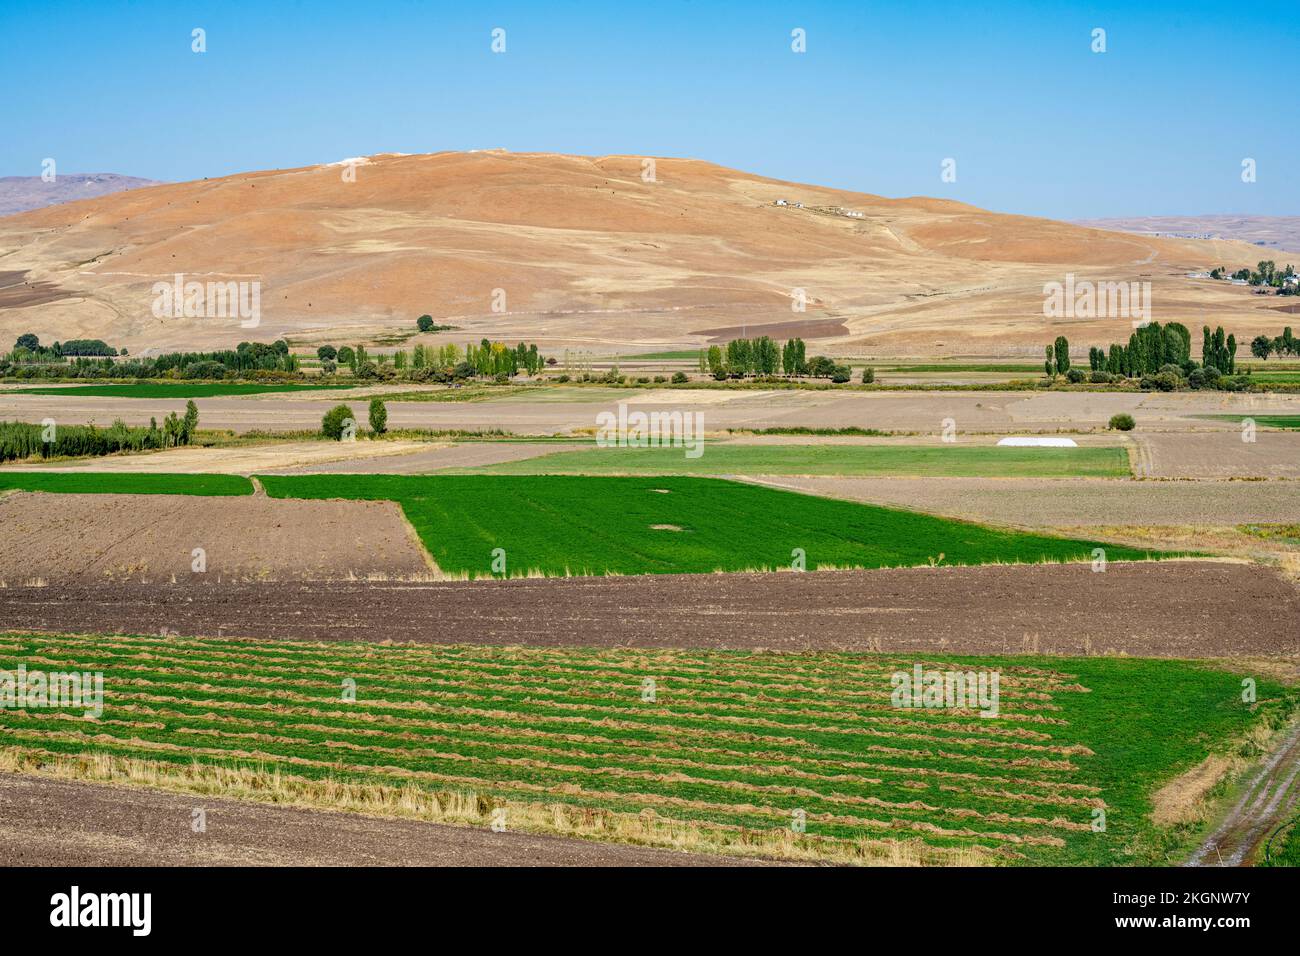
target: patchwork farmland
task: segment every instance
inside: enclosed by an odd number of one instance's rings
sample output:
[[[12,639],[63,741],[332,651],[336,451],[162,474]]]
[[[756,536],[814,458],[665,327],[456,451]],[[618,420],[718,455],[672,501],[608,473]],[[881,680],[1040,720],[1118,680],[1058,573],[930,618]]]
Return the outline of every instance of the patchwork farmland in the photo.
[[[1111,659],[923,659],[864,656],[470,647],[409,648],[143,637],[9,634],[0,639],[0,666],[36,661],[57,670],[102,672],[106,689],[102,713],[93,726],[66,712],[0,711],[0,739],[10,762],[54,772],[86,762],[106,778],[201,792],[216,788],[276,802],[339,806],[451,822],[504,821],[513,828],[688,850],[842,862],[1004,864],[1160,862],[1187,834],[1161,833],[1149,820],[1152,784],[1195,764],[1206,742],[1238,739],[1260,723],[1280,722],[1294,708],[1295,696],[1272,682],[1261,683],[1262,708],[1241,706],[1239,674],[1182,662]],[[916,668],[1000,673],[1001,695],[996,720],[969,710],[891,707],[891,674]],[[1194,714],[1203,739],[1190,741],[1176,731]],[[1143,704],[1157,695],[1166,704],[1154,713]]]

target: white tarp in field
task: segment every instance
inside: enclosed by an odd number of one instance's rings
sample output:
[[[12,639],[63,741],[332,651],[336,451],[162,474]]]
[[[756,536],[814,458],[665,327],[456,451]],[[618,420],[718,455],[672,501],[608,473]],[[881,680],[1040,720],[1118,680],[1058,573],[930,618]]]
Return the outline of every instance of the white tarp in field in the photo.
[[[1010,436],[1001,439],[997,442],[997,446],[1032,447],[1077,447],[1077,443],[1073,439],[1059,437],[1037,436]]]

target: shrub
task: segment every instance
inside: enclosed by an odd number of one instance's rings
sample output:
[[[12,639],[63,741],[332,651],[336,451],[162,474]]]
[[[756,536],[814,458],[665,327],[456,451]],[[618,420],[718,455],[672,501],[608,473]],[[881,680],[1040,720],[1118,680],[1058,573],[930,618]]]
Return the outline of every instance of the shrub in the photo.
[[[335,374],[337,367],[334,361],[328,360],[324,360],[321,364],[322,375],[331,375]]]
[[[328,411],[322,419],[322,433],[325,437],[335,440],[343,440],[345,428],[350,424],[355,429],[355,418],[350,407],[345,404],[340,404]]]
[[[875,380],[874,368],[870,367],[864,367],[861,376],[861,382],[864,384],[872,384]]]
[[[1157,388],[1157,384],[1155,376],[1147,374],[1141,377],[1139,383],[1139,387],[1144,390],[1153,390]]]
[[[655,384],[662,384],[667,382],[667,377],[660,375],[656,375],[653,380]]]
[[[1122,431],[1131,431],[1135,426],[1135,420],[1129,413],[1119,413],[1112,416],[1109,422],[1109,428]]]
[[[639,384],[650,384],[651,380],[649,376],[641,376],[636,378],[636,382]]]
[[[433,319],[430,315],[426,314],[420,316],[417,321],[417,327],[420,332],[426,333],[432,331],[435,323]]]
[[[1177,372],[1163,371],[1155,376],[1156,385],[1159,390],[1164,391],[1173,391],[1179,388],[1183,381],[1182,377]]]
[[[567,374],[562,374],[555,379],[559,383],[566,383],[570,381],[570,376]]]
[[[376,434],[382,434],[386,431],[387,419],[387,411],[385,403],[380,398],[376,397],[371,399],[369,406],[369,423],[372,432]]]
[[[1202,388],[1206,383],[1206,378],[1204,370],[1198,367],[1192,370],[1188,376],[1188,383],[1191,388],[1196,389]]]
[[[1080,368],[1070,368],[1066,375],[1068,381],[1073,384],[1077,384],[1082,383],[1085,379],[1085,374]]]
[[[1089,376],[1089,381],[1093,383],[1102,384],[1112,382],[1112,376],[1107,372],[1103,370],[1097,370],[1091,372]]]
[[[344,345],[337,350],[336,357],[339,364],[350,364],[354,361],[355,355],[354,350],[349,346]]]
[[[684,384],[688,382],[688,377],[686,373],[681,371],[677,371],[672,375],[671,382],[674,384]]]

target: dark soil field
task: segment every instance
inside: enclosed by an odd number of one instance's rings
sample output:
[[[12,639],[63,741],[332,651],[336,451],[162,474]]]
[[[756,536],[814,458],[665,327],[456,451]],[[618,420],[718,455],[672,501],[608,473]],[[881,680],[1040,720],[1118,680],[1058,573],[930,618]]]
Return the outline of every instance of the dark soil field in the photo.
[[[0,864],[7,866],[616,866],[744,865],[752,861],[521,833],[364,816],[358,814],[301,809],[195,795],[184,795],[0,772]],[[205,810],[207,830],[196,834],[190,826],[194,808]]]
[[[146,584],[132,583],[0,588],[0,619],[7,630],[241,636],[287,639],[459,643],[864,651],[935,650],[967,654],[1042,653],[1058,654],[1121,653],[1144,656],[1193,658],[1299,653],[1300,592],[1267,568],[1228,562],[1170,561],[1110,564],[1100,574],[1083,565],[955,567],[842,571],[454,581],[404,584],[391,582]]]

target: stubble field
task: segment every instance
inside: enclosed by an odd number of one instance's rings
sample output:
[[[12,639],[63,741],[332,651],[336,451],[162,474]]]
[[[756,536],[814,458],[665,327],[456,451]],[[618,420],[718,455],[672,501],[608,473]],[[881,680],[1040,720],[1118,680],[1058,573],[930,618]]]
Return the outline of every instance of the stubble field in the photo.
[[[1157,828],[1150,819],[1153,786],[1294,708],[1294,695],[1262,678],[1258,707],[1241,703],[1240,674],[1186,662],[1125,659],[977,659],[506,647],[402,647],[297,644],[127,636],[60,636],[0,635],[0,668],[35,662],[52,669],[104,672],[105,706],[98,719],[67,712],[0,711],[0,739],[10,762],[35,761],[65,768],[88,760],[137,782],[190,790],[218,779],[259,799],[352,808],[692,850],[864,863],[1151,863],[1180,848],[1189,832]],[[899,708],[891,698],[891,674],[927,668],[999,674],[1000,702],[995,718],[967,709]]]

